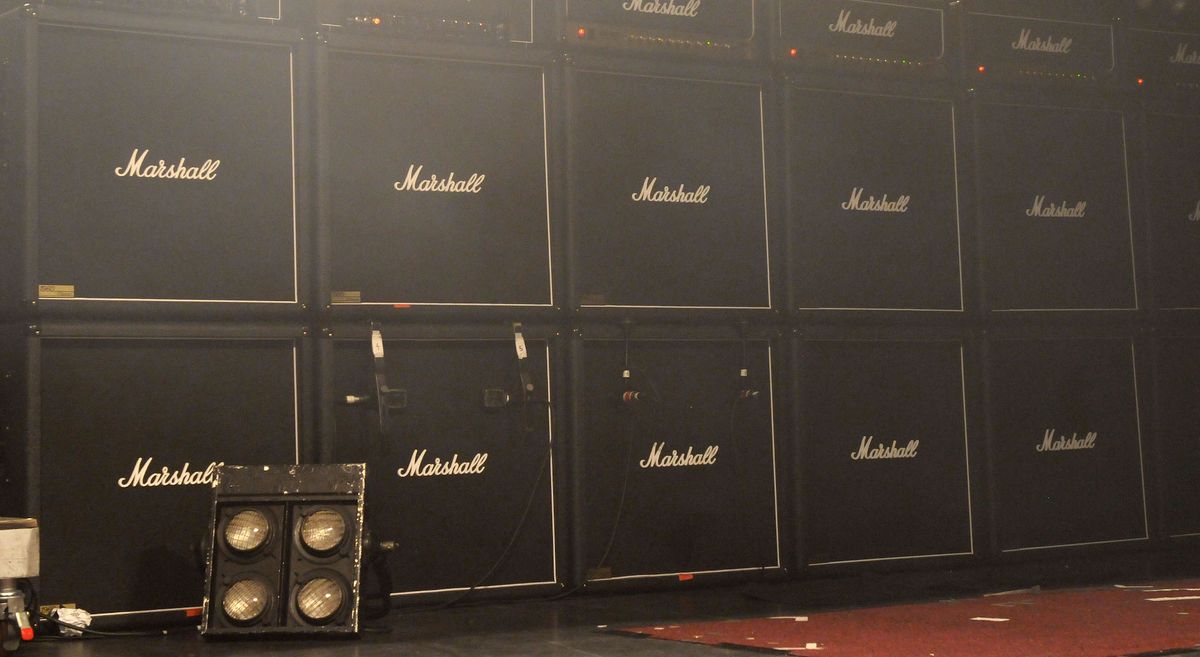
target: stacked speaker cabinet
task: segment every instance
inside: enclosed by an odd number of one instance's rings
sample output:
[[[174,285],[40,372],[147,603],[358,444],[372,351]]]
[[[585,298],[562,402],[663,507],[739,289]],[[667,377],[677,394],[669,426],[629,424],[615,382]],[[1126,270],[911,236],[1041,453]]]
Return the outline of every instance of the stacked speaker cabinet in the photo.
[[[295,463],[308,452],[308,356],[300,317],[308,301],[307,150],[307,61],[300,31],[279,25],[281,17],[214,9],[167,2],[153,9],[128,3],[47,2],[27,5],[0,16],[3,54],[4,234],[0,307],[8,323],[6,381],[12,386],[4,414],[8,512],[37,516],[43,528],[43,568],[39,594],[46,603],[72,603],[115,622],[141,614],[199,607],[203,597],[194,554],[203,532],[215,464]]]
[[[331,329],[321,342],[323,460],[367,463],[367,523],[376,536],[399,543],[389,563],[395,595],[406,600],[457,598],[478,593],[544,593],[557,590],[566,551],[559,546],[562,506],[556,496],[558,434],[555,421],[560,361],[557,330],[525,326],[493,330],[485,325],[413,326],[351,324]]]
[[[557,88],[548,55],[523,43],[454,39],[427,41],[409,38],[405,26],[417,20],[458,25],[460,13],[505,8],[511,25],[521,26],[535,19],[533,3],[492,2],[448,5],[428,16],[403,3],[361,25],[354,14],[341,19],[345,26],[329,26],[318,48],[319,295],[321,305],[336,316],[395,313],[402,308],[407,315],[456,314],[469,316],[551,314],[557,302],[552,186],[556,177],[551,145],[553,122],[551,100]],[[351,14],[365,12],[367,3],[342,3]]]
[[[1195,331],[1173,331],[1156,342],[1155,397],[1155,433],[1159,446],[1160,495],[1159,499],[1163,533],[1174,540],[1191,539],[1200,535],[1200,509],[1196,502],[1200,497],[1200,488],[1194,475],[1200,450],[1195,428],[1198,420],[1195,401],[1200,391],[1196,388],[1200,379],[1200,340]]]
[[[1150,537],[1146,491],[1146,460],[1142,433],[1141,392],[1145,387],[1145,349],[1138,339],[1116,333],[1073,331],[1052,333],[1022,329],[993,335],[986,344],[987,419],[990,435],[989,457],[997,548],[1001,554],[1012,555],[1066,548],[1146,542]]]
[[[5,267],[15,285],[4,287],[5,314],[183,316],[298,314],[306,298],[304,199],[304,122],[304,103],[298,101],[306,78],[298,31],[267,25],[199,21],[167,16],[29,6],[4,15],[5,44],[11,63],[5,76],[7,176]]]
[[[576,578],[592,590],[646,582],[674,583],[732,576],[746,577],[777,572],[783,567],[777,465],[776,367],[778,342],[771,334],[750,329],[741,333],[713,327],[693,327],[684,336],[676,327],[593,326],[577,331],[572,344],[574,537]]]
[[[307,441],[307,351],[303,334],[267,325],[131,325],[94,322],[46,323],[23,332],[7,331],[3,341],[5,514],[37,517],[42,528],[39,597],[45,603],[73,603],[95,615],[115,617],[198,608],[203,598],[199,545],[205,531],[215,467],[220,464],[297,463]]]
[[[978,460],[973,372],[968,374],[968,343],[951,332],[920,329],[901,336],[895,332],[808,330],[798,334],[794,365],[800,433],[794,471],[798,486],[798,552],[801,564],[813,568],[890,565],[971,559],[976,551],[971,459]]]

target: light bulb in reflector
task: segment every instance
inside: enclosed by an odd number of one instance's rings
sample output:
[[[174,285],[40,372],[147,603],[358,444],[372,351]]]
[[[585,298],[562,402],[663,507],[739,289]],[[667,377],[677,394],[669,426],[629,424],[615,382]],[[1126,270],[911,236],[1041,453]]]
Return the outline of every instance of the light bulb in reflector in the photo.
[[[227,546],[233,550],[242,553],[247,553],[256,550],[266,543],[270,535],[270,525],[265,515],[255,510],[243,510],[232,517],[225,526],[224,537]]]
[[[300,537],[303,544],[308,548],[318,553],[327,553],[337,548],[342,542],[345,537],[346,531],[345,521],[340,513],[329,510],[319,510],[303,519],[300,529]]]
[[[249,623],[260,617],[266,609],[272,594],[266,584],[256,579],[243,579],[237,581],[228,588],[222,601],[222,607],[224,612],[229,619],[238,623]]]
[[[297,595],[296,602],[298,610],[304,618],[315,623],[319,623],[327,621],[339,611],[342,605],[344,597],[344,591],[342,586],[333,580],[319,576],[303,585]]]

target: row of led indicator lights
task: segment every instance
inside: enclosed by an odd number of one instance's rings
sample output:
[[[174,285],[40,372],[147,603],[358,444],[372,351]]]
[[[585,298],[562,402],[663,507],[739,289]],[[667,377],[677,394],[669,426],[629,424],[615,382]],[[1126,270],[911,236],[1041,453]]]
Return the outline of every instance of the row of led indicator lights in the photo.
[[[428,31],[432,31],[436,29],[452,29],[462,31],[470,30],[488,34],[492,29],[490,24],[484,22],[453,19],[442,19],[434,21],[413,17],[397,15],[386,17],[379,15],[360,15],[347,18],[346,23],[350,25],[372,28],[381,28],[387,26],[401,28],[423,28]]]
[[[733,47],[730,43],[708,40],[685,39],[670,37],[654,36],[631,33],[624,36],[625,41],[631,43],[663,46],[720,49],[729,50]],[[581,26],[574,32],[580,40],[586,40],[595,36],[587,27]]]
[[[235,624],[248,625],[259,621],[277,595],[266,582],[254,577],[245,577],[230,584],[222,596],[221,607],[226,617]],[[304,583],[295,596],[296,609],[303,618],[314,624],[325,624],[334,618],[341,609],[349,594],[346,586],[328,577],[318,576]],[[237,513],[228,521],[222,534],[225,548],[242,558],[252,557],[262,552],[273,538],[271,524],[264,514],[254,509],[247,509]],[[332,556],[347,540],[346,524],[341,514],[329,509],[322,509],[308,515],[301,521],[298,533],[301,545],[316,558]]]

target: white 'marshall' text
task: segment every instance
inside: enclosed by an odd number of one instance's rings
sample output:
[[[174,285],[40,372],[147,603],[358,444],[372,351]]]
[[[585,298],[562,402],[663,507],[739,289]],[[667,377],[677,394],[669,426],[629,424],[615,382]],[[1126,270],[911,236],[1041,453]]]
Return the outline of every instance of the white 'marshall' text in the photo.
[[[1070,206],[1065,201],[1057,205],[1053,204],[1046,205],[1044,195],[1036,195],[1030,208],[1026,210],[1026,215],[1032,217],[1061,218],[1085,218],[1087,202],[1083,201],[1077,202],[1074,206]]]
[[[225,463],[221,462],[210,462],[204,470],[189,471],[190,463],[185,462],[182,467],[176,470],[172,470],[164,466],[159,471],[150,473],[153,457],[142,458],[138,457],[129,476],[117,479],[117,484],[120,488],[196,485],[210,485],[215,481],[215,469]]]
[[[657,178],[646,177],[639,192],[632,194],[631,198],[636,202],[658,202],[704,204],[708,203],[708,195],[712,186],[702,185],[698,186],[694,191],[686,191],[682,183],[675,190],[665,185],[657,191],[653,190],[657,183]]]
[[[1049,35],[1044,38],[1031,38],[1032,29],[1023,29],[1017,41],[1012,42],[1011,49],[1056,54],[1068,54],[1074,40],[1069,37],[1063,37],[1057,42]]]
[[[1189,53],[1189,44],[1185,43],[1179,43],[1176,54],[1169,59],[1169,62],[1173,64],[1181,64],[1200,65],[1200,51],[1193,51]]]
[[[486,177],[485,174],[474,173],[466,180],[455,180],[455,172],[450,172],[447,176],[439,178],[436,174],[432,174],[426,178],[421,178],[423,165],[410,165],[404,180],[395,182],[394,187],[396,191],[441,192],[479,194]]]
[[[624,10],[637,12],[694,18],[698,16],[702,0],[688,0],[685,6],[676,4],[675,0],[668,0],[664,2],[660,0],[629,0],[621,4]]]
[[[407,468],[402,467],[397,470],[398,477],[415,477],[482,474],[485,469],[485,464],[489,453],[478,453],[472,457],[470,461],[460,461],[457,453],[453,454],[450,460],[446,461],[435,457],[432,463],[425,463],[427,449],[418,450],[413,449]]]
[[[673,449],[669,455],[663,456],[666,442],[657,442],[652,444],[648,457],[638,462],[641,468],[662,467],[679,467],[715,465],[719,445],[710,445],[700,454],[695,454],[692,446],[688,447],[686,453],[682,454]]]
[[[221,160],[207,159],[203,164],[196,166],[187,166],[186,158],[181,157],[178,162],[169,164],[161,159],[155,164],[146,165],[145,161],[149,151],[134,148],[127,165],[114,168],[114,174],[119,177],[133,177],[184,180],[197,180],[210,181],[215,180]]]
[[[873,436],[863,436],[857,451],[850,453],[850,459],[856,460],[899,459],[916,458],[920,440],[909,440],[906,446],[900,447],[897,441],[893,440],[890,446],[882,444],[872,447]]]
[[[841,10],[837,21],[829,25],[829,31],[850,34],[883,38],[893,38],[898,24],[894,19],[882,25],[877,25],[872,17],[866,24],[860,19],[850,22],[851,10]]]
[[[887,194],[878,199],[872,195],[865,200],[861,199],[865,188],[857,187],[852,190],[849,200],[841,204],[842,209],[854,211],[891,213],[907,213],[910,196],[903,195],[894,200],[889,200]]]
[[[1084,438],[1079,438],[1077,433],[1073,433],[1070,438],[1063,436],[1056,437],[1056,429],[1046,429],[1041,443],[1035,446],[1036,451],[1040,452],[1094,449],[1098,435],[1097,432],[1087,432]]]

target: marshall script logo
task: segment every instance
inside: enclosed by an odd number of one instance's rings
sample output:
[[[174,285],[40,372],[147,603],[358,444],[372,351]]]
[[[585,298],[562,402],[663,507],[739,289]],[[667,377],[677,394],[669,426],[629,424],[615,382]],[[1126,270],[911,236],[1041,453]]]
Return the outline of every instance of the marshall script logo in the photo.
[[[1068,37],[1063,37],[1056,42],[1049,34],[1044,38],[1031,38],[1032,33],[1031,29],[1023,29],[1020,33],[1018,40],[1011,43],[1012,49],[1026,51],[1059,54],[1069,54],[1074,39]]]
[[[430,463],[425,462],[427,449],[418,450],[414,449],[407,467],[402,467],[397,470],[398,477],[413,477],[471,475],[482,474],[485,469],[485,464],[489,453],[478,453],[473,456],[470,461],[460,461],[457,453],[453,454],[450,460],[444,461],[440,458],[436,458]]]
[[[710,445],[700,454],[695,454],[692,446],[688,447],[686,453],[681,454],[676,450],[672,450],[669,455],[663,455],[666,446],[666,442],[657,442],[652,444],[647,458],[639,461],[640,467],[644,469],[655,467],[682,467],[715,465],[719,445]]]
[[[1200,201],[1198,201],[1194,212],[1188,215],[1188,222],[1200,222]]]
[[[851,23],[851,10],[841,10],[836,22],[829,25],[829,31],[849,34],[882,38],[894,38],[898,22],[893,19],[882,25],[877,25],[872,17],[866,24],[860,18]]]
[[[197,485],[211,485],[215,479],[215,471],[218,466],[224,465],[223,462],[210,462],[204,470],[189,471],[190,463],[185,462],[181,468],[174,470],[164,466],[159,471],[151,472],[153,457],[142,458],[138,457],[129,476],[117,479],[117,485],[121,488]]]
[[[1036,195],[1030,208],[1026,210],[1025,215],[1032,217],[1061,218],[1085,218],[1087,202],[1083,201],[1077,202],[1074,206],[1070,206],[1065,201],[1057,205],[1053,204],[1045,205],[1045,195]]]
[[[1041,452],[1094,449],[1098,435],[1097,432],[1088,432],[1082,439],[1078,437],[1078,433],[1073,433],[1070,438],[1063,436],[1056,437],[1056,429],[1046,429],[1042,441],[1035,446],[1036,451]]]
[[[857,451],[850,453],[850,459],[855,460],[907,459],[916,457],[920,440],[910,440],[905,447],[900,447],[897,441],[892,441],[891,445],[878,445],[871,447],[875,436],[863,436]]]
[[[1189,52],[1189,44],[1185,43],[1180,43],[1174,56],[1170,57],[1169,62],[1173,64],[1179,64],[1200,65],[1200,51]]]
[[[439,192],[448,193],[466,193],[479,194],[486,178],[486,174],[473,173],[467,180],[456,180],[454,171],[441,178],[435,174],[430,174],[427,178],[422,178],[423,165],[410,165],[403,181],[396,181],[394,185],[395,191]]]
[[[667,184],[657,191],[653,190],[657,184],[657,178],[646,177],[639,192],[632,194],[631,198],[636,202],[657,202],[703,204],[707,203],[711,186],[705,185],[700,185],[693,191],[685,191],[684,185],[680,184],[677,189],[671,189]]]
[[[127,164],[123,167],[119,166],[114,169],[114,174],[119,177],[134,177],[185,180],[197,180],[210,181],[215,180],[221,160],[208,159],[200,166],[188,166],[185,156],[181,157],[178,162],[169,164],[161,159],[155,164],[146,165],[145,161],[149,152],[135,147]]]
[[[621,5],[625,11],[693,18],[698,16],[702,0],[689,0],[683,5],[678,4],[673,0],[668,0],[664,3],[660,0],[628,0]]]
[[[907,213],[910,196],[904,195],[894,200],[889,200],[886,193],[879,199],[873,196],[868,197],[864,202],[862,198],[865,188],[857,187],[852,190],[848,201],[841,204],[842,209],[846,210],[868,212],[899,213]]]

